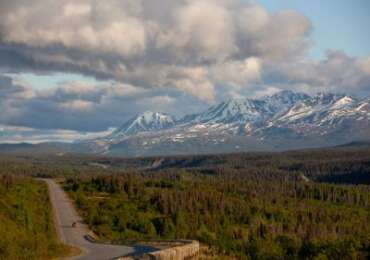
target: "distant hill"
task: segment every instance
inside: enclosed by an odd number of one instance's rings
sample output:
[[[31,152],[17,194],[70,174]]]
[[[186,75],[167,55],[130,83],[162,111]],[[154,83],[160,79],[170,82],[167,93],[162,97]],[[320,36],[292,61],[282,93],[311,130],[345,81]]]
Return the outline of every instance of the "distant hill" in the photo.
[[[370,141],[355,141],[353,142],[352,142],[341,145],[335,146],[338,148],[370,148]]]
[[[56,155],[60,154],[64,154],[68,152],[74,152],[75,149],[73,149],[71,144],[63,143],[48,143],[34,144],[24,143],[20,143],[18,144],[0,144],[0,153],[13,154],[52,154]]]

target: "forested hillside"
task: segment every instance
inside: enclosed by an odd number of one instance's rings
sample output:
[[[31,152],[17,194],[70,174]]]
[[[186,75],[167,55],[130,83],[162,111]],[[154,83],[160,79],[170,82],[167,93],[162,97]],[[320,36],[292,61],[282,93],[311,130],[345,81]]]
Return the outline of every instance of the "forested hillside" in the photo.
[[[47,188],[42,182],[34,181],[28,178],[21,178],[8,175],[0,175],[0,259],[50,259],[64,255],[68,252],[68,248],[60,244],[57,239],[52,220],[52,212],[49,202]]]
[[[114,157],[62,156],[51,157],[35,156],[4,156],[0,158],[0,174],[12,176],[61,177],[65,180],[64,187],[69,193],[86,222],[102,239],[123,243],[135,241],[179,238],[196,239],[211,247],[214,253],[230,258],[250,259],[368,259],[370,250],[370,150],[366,148],[312,150],[277,153],[253,153],[218,155],[137,158],[133,159]],[[25,201],[35,206],[45,204],[32,197],[32,190],[43,186],[22,177],[13,178],[3,177],[2,200]],[[17,223],[17,227],[28,235],[24,220]],[[29,187],[31,196],[22,197],[22,189]],[[4,209],[10,210],[13,202],[6,202]],[[47,235],[50,229],[43,229],[42,233]],[[18,210],[16,215],[23,216],[23,211]]]
[[[311,259],[317,257],[325,257],[329,259],[352,259],[357,257],[365,259],[370,254],[370,210],[370,188],[366,186],[340,186],[325,184],[317,184],[304,181],[274,181],[263,179],[242,179],[234,175],[205,176],[201,174],[168,172],[160,174],[125,174],[118,176],[97,177],[77,179],[68,179],[65,186],[75,200],[77,206],[90,226],[98,235],[109,240],[173,239],[178,238],[198,239],[202,242],[212,246],[221,253],[240,258],[271,259],[291,258],[296,259]]]

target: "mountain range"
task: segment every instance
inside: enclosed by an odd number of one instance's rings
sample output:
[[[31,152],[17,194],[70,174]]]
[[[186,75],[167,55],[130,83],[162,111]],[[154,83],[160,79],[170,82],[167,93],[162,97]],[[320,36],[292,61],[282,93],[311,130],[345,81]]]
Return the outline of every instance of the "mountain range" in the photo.
[[[319,93],[314,96],[290,91],[283,91],[276,94],[258,99],[249,99],[245,98],[231,99],[211,107],[205,111],[198,114],[187,115],[179,120],[168,114],[148,111],[134,117],[110,134],[102,138],[77,142],[73,145],[79,150],[100,154],[132,156],[143,156],[171,154],[225,153],[229,152],[279,150],[334,146],[361,140],[370,140],[370,99],[358,99],[345,94]]]

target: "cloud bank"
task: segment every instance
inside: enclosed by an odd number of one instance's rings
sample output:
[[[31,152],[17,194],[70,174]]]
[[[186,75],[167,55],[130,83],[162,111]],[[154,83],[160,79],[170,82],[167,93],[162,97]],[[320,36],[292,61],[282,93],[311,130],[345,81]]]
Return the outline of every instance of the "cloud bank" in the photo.
[[[113,0],[104,1],[88,0],[81,1],[63,0],[57,2],[50,0],[17,0],[0,2],[0,55],[7,59],[2,65],[10,70],[53,71],[63,71],[77,72],[103,79],[112,79],[124,83],[147,88],[164,87],[178,89],[208,102],[215,101],[215,86],[219,84],[234,86],[246,85],[259,80],[264,60],[280,60],[302,55],[307,47],[307,40],[306,36],[310,29],[310,23],[307,18],[293,11],[287,11],[270,14],[260,6],[253,4],[243,4],[238,1],[224,0],[179,0],[175,1]]]
[[[89,131],[96,131],[121,124],[123,120],[138,112],[148,109],[177,113],[195,111],[204,106],[229,97],[247,95],[251,96],[265,94],[282,89],[302,90],[310,92],[328,90],[368,95],[370,91],[370,57],[355,58],[338,51],[328,51],[326,58],[320,61],[309,60],[306,55],[312,44],[309,33],[313,30],[310,20],[298,12],[288,10],[270,13],[257,3],[234,0],[87,0],[13,0],[0,2],[0,71],[4,73],[50,73],[57,72],[78,73],[104,81],[95,85],[79,82],[65,84],[53,89],[35,90],[4,75],[0,77],[0,107],[5,113],[0,114],[0,123],[42,128],[62,128]]]
[[[150,89],[135,87],[122,83],[112,83],[106,82],[97,84],[82,82],[78,82],[66,83],[54,88],[42,89],[33,89],[16,82],[9,77],[5,76],[0,76],[0,110],[5,112],[0,114],[0,123],[8,125],[23,126],[32,128],[51,129],[70,129],[82,131],[103,131],[108,128],[118,126],[126,120],[143,111],[149,110],[162,111],[170,110],[175,114],[183,114],[191,112],[195,112],[205,107],[199,99],[181,95],[176,91],[163,90],[159,89],[154,90]],[[179,102],[183,106],[178,106]]]

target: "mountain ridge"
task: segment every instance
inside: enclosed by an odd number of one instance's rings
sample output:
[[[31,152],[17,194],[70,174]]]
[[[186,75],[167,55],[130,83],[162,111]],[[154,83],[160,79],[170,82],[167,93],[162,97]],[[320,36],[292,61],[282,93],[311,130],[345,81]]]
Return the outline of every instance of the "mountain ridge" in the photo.
[[[370,139],[370,99],[358,99],[344,94],[320,93],[313,96],[303,93],[288,91],[283,91],[272,95],[257,99],[240,98],[228,100],[212,106],[205,111],[197,114],[187,115],[178,120],[168,114],[148,111],[129,120],[109,136],[95,140],[90,140],[83,143],[96,153],[112,154],[133,156],[164,154],[212,153],[216,148],[222,152],[288,149],[337,145],[358,140]]]
[[[173,116],[164,113],[158,112],[147,111],[143,113],[138,115],[125,122],[122,126],[116,130],[110,135],[113,137],[119,135],[129,135],[136,134],[141,132],[164,129],[170,127],[174,125],[176,120]]]

